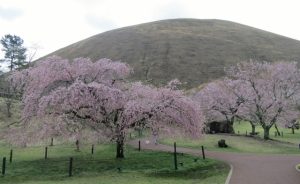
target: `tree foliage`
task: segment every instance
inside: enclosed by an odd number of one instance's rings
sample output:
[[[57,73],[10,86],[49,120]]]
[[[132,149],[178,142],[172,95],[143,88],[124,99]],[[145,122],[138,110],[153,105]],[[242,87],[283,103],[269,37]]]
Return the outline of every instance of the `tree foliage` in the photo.
[[[24,40],[18,36],[14,35],[6,34],[8,35],[3,36],[0,41],[2,45],[3,49],[1,50],[5,52],[4,59],[1,59],[0,61],[3,62],[8,63],[10,71],[11,71],[16,68],[18,68],[25,65],[26,63],[26,53],[27,49],[23,46]]]
[[[119,62],[104,59],[94,62],[84,58],[78,58],[71,62],[62,59],[58,57],[50,57],[38,63],[33,67],[22,71],[17,71],[13,73],[11,78],[14,85],[19,91],[23,91],[23,108],[22,121],[23,127],[30,126],[30,122],[37,117],[44,120],[39,131],[35,136],[47,137],[59,134],[68,137],[73,135],[80,136],[81,131],[87,128],[94,131],[98,135],[108,137],[117,142],[117,157],[124,157],[123,148],[127,132],[136,127],[146,127],[156,131],[163,131],[168,132],[176,129],[193,136],[199,136],[203,119],[199,106],[190,99],[184,96],[183,92],[179,90],[175,90],[174,86],[179,82],[175,81],[171,82],[170,86],[158,88],[153,86],[143,84],[139,82],[129,82],[125,79],[132,73],[132,69],[126,64]]]
[[[259,123],[264,128],[264,138],[269,140],[269,130],[275,123],[284,125],[298,118],[298,111],[296,108],[300,90],[300,73],[296,63],[294,62],[276,62],[278,63],[257,62],[251,61],[246,63],[241,63],[238,65],[230,68],[227,72],[228,76],[234,79],[241,80],[247,87],[246,102],[241,111],[254,121]]]
[[[239,118],[239,109],[245,101],[244,95],[247,93],[246,89],[241,81],[237,80],[223,79],[225,80],[220,80],[207,84],[200,92],[196,93],[193,97],[197,102],[201,104],[202,111],[204,112],[207,122],[220,121],[226,120],[227,124],[227,128],[225,131],[228,133],[234,133],[233,124],[236,119]]]
[[[264,138],[269,140],[269,129],[275,124],[279,124],[283,125],[292,121],[298,118],[297,101],[299,100],[300,84],[300,74],[296,63],[290,62],[282,62],[272,63],[253,61],[248,61],[231,67],[226,70],[227,78],[219,81],[210,83],[194,97],[201,103],[201,104],[205,114],[209,121],[214,120],[225,119],[232,124],[236,117],[250,122],[253,127],[257,124],[262,126],[264,130]]]

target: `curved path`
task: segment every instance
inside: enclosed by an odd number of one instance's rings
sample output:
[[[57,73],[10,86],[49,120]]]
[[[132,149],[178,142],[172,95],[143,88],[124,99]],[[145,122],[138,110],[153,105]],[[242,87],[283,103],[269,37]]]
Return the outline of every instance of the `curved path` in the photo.
[[[229,181],[230,184],[300,184],[300,172],[296,171],[295,167],[297,163],[300,163],[300,155],[274,155],[244,154],[238,153],[220,152],[216,152],[206,151],[206,156],[210,158],[221,160],[233,166],[233,170],[232,175]],[[157,146],[146,139],[141,139],[141,145],[142,149],[146,149],[164,151],[173,151],[173,147],[171,146],[159,144]],[[201,155],[201,150],[185,148],[181,148],[177,147],[177,152],[193,154],[194,155]],[[129,142],[129,144],[135,147],[138,147],[138,140],[134,140]]]

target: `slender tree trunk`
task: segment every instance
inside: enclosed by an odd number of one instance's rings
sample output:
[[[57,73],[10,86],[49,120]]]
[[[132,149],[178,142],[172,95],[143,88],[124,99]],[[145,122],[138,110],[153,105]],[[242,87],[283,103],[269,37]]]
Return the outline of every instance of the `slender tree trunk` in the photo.
[[[6,103],[7,113],[7,117],[10,118],[12,116],[11,109],[12,104],[11,99],[6,99]]]
[[[124,158],[124,139],[125,139],[124,135],[119,135],[116,142],[117,148],[116,158]]]
[[[9,98],[12,98],[11,81],[10,83],[7,91],[8,93],[8,95],[6,99],[5,100],[7,111],[7,116],[9,119],[12,115],[11,111],[12,103],[12,99]]]
[[[295,134],[294,127],[292,127],[292,134]]]
[[[252,123],[251,124],[252,131],[251,134],[254,135],[255,135],[255,130],[256,126]]]
[[[11,59],[9,69],[10,67],[10,71],[14,70],[13,69],[13,64],[14,58],[9,58]]]
[[[80,151],[80,145],[79,140],[76,140],[75,144],[76,146],[76,151]]]
[[[274,125],[278,135],[279,137],[281,135],[279,130],[276,124]]]
[[[270,139],[269,135],[270,127],[266,126],[267,127],[263,127],[264,131],[264,139],[266,140]]]

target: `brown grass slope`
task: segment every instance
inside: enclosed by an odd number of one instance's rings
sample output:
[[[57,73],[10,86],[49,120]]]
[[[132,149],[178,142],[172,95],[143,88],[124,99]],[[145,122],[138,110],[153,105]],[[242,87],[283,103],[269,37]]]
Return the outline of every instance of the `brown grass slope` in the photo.
[[[252,58],[270,61],[281,60],[289,60],[300,61],[300,42],[292,39],[261,30],[229,21],[217,20],[179,19],[173,19],[147,23],[113,30],[96,35],[56,51],[49,55],[56,55],[70,59],[78,57],[89,57],[93,60],[104,58],[109,58],[113,60],[120,60],[130,64],[134,69],[135,73],[133,79],[147,80],[151,81],[155,84],[163,84],[172,79],[177,78],[186,83],[186,87],[190,88],[200,84],[217,78],[223,76],[223,68],[238,62]]]

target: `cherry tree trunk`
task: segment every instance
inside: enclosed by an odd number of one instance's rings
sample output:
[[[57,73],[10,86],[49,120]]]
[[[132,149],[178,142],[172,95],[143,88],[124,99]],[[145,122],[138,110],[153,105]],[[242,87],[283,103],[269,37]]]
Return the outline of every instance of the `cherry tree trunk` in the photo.
[[[125,140],[124,135],[120,135],[117,139],[116,143],[117,147],[116,158],[124,158],[124,138]]]
[[[264,139],[266,140],[270,139],[269,135],[270,127],[265,127],[263,128],[264,130]]]
[[[255,125],[253,124],[251,124],[252,131],[251,132],[252,135],[255,135]]]
[[[278,135],[279,137],[281,134],[276,124],[274,125]]]
[[[230,133],[234,134],[234,127],[233,129],[234,119],[236,118],[232,117],[227,123],[227,132],[225,133]]]
[[[79,139],[78,141],[77,139],[75,143],[76,147],[76,151],[80,151]]]
[[[234,132],[233,123],[229,122],[228,124],[227,131],[226,133],[230,133],[234,134]]]

